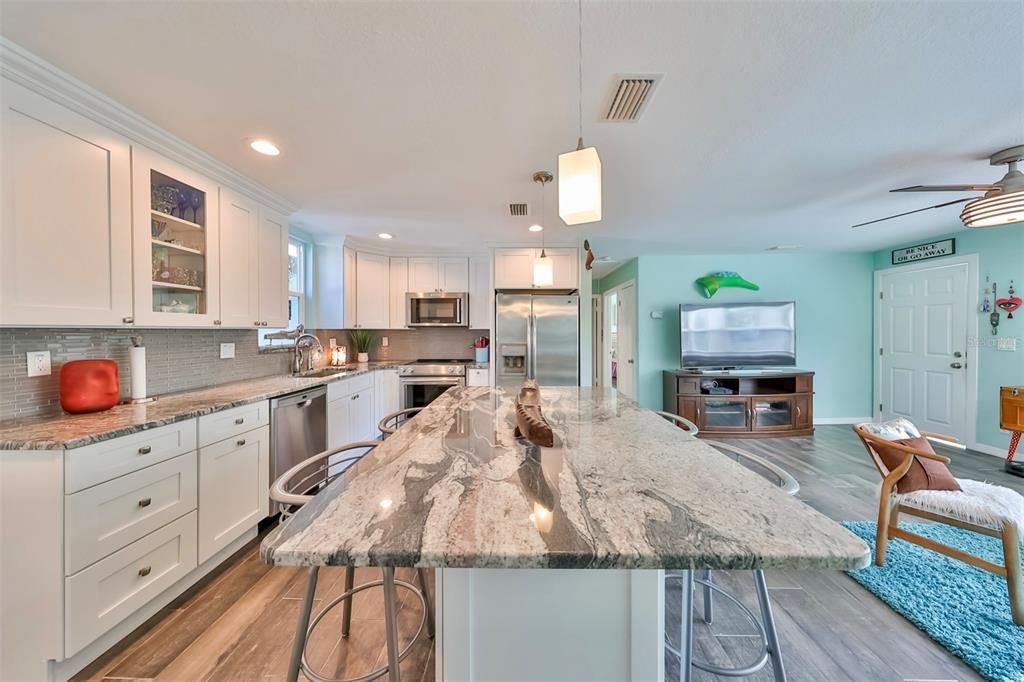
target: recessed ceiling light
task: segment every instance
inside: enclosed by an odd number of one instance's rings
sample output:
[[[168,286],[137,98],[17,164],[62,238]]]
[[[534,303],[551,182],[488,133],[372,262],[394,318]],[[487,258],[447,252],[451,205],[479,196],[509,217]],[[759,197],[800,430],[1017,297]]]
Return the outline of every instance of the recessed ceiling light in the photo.
[[[538,224],[532,224],[528,229],[532,232],[539,232],[543,231],[544,227]]]
[[[255,139],[250,142],[250,147],[255,151],[261,154],[271,156],[276,156],[280,154],[279,148],[274,144],[268,140],[264,139]]]
[[[388,240],[394,238],[392,237],[394,236],[389,233],[379,233],[377,236],[382,239]]]

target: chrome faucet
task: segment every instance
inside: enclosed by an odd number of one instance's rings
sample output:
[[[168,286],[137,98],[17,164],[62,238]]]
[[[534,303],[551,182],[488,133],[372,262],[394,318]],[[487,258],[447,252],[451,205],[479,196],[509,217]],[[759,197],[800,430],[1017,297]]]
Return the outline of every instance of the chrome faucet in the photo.
[[[314,363],[315,353],[322,354],[324,350],[321,341],[314,335],[310,333],[302,332],[295,338],[293,365],[293,374],[300,374],[304,371],[310,371],[314,369]]]

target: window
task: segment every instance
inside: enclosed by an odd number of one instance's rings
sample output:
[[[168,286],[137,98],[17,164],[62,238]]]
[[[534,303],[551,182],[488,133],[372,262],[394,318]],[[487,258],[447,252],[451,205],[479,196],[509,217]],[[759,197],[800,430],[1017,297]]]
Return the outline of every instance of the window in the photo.
[[[292,330],[304,322],[306,270],[306,243],[290,237],[288,244],[287,274],[288,278],[288,323],[284,330]],[[266,335],[282,329],[258,329],[260,348],[269,348],[282,346],[291,347],[294,341],[286,339],[265,339]]]

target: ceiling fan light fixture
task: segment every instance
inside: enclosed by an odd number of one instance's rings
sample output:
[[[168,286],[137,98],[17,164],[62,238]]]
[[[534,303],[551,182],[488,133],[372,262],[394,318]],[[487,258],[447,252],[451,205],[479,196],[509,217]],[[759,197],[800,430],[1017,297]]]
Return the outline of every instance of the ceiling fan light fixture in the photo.
[[[981,228],[1002,226],[1008,224],[1024,222],[1024,190],[1007,193],[999,193],[977,199],[965,205],[960,217],[964,225],[969,228]]]

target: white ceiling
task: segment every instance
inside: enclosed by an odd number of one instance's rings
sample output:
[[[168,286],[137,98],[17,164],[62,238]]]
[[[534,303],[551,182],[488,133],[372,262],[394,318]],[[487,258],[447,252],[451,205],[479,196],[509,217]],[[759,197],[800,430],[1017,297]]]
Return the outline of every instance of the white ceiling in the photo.
[[[956,198],[945,194],[889,195],[888,188],[921,183],[994,182],[1002,173],[985,160],[994,151],[1024,141],[1024,2],[584,2],[584,139],[600,150],[604,169],[604,221],[568,229],[555,218],[556,191],[549,187],[548,239],[592,238],[597,251],[621,258],[642,253],[752,251],[795,243],[809,249],[864,250],[959,229],[957,206],[852,231],[851,224]],[[4,2],[0,6],[0,33],[303,207],[292,221],[319,236],[392,232],[403,243],[535,242],[528,219],[508,217],[509,201],[541,202],[531,172],[556,168],[556,156],[576,142],[576,4],[569,2],[290,3],[280,2]],[[616,73],[665,73],[641,122],[629,124],[597,122]],[[244,137],[268,136],[284,150],[279,158],[260,157],[246,148]]]

